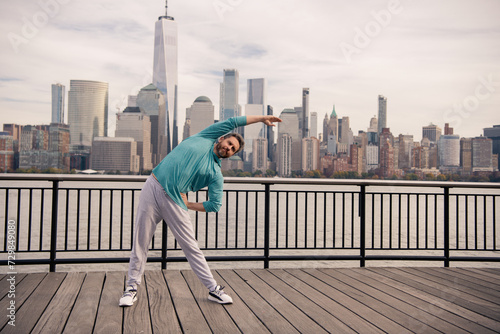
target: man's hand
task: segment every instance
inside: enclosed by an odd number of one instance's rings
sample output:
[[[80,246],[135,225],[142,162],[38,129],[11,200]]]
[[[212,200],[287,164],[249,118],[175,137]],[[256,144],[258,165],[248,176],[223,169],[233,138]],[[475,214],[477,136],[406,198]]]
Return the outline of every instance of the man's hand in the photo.
[[[246,116],[247,120],[247,125],[253,124],[259,122],[261,122],[269,126],[275,126],[274,122],[279,122],[283,121],[279,118],[275,116],[269,115],[264,116],[252,115],[248,115]]]
[[[204,209],[203,203],[189,202],[187,198],[187,194],[183,193],[181,193],[181,196],[186,206],[189,210],[193,210],[202,212],[206,212],[205,207]]]

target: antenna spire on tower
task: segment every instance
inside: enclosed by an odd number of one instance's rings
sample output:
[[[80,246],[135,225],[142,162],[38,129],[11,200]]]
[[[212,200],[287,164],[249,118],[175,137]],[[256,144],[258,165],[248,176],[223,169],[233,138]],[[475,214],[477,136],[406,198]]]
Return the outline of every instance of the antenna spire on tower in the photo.
[[[167,14],[168,8],[168,0],[166,0],[165,9],[165,16],[169,17],[168,16],[168,12]]]

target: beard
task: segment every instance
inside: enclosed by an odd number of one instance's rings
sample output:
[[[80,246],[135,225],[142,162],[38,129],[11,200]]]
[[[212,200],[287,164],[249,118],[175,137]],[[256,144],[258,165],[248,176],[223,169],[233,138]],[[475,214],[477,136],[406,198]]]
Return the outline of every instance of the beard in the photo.
[[[221,142],[218,142],[215,147],[215,149],[217,153],[220,158],[227,158],[229,155],[229,151],[226,151],[222,146]]]

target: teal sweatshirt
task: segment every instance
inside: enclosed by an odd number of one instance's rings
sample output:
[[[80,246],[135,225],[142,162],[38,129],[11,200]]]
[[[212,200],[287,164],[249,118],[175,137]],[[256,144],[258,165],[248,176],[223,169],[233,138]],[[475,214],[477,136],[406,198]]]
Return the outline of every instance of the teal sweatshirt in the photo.
[[[195,192],[205,187],[208,187],[208,201],[203,202],[203,206],[207,212],[218,212],[222,204],[223,188],[223,177],[221,171],[221,160],[214,152],[214,145],[220,137],[230,132],[237,127],[247,125],[246,116],[238,116],[211,125],[202,131],[184,140],[167,155],[153,170],[153,174],[163,187],[168,195],[173,201],[186,210],[188,210],[181,196],[181,193]]]

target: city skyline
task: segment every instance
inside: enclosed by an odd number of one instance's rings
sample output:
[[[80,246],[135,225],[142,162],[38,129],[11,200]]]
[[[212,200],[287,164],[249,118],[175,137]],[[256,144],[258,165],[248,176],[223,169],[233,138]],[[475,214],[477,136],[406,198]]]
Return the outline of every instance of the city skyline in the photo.
[[[301,106],[301,90],[306,87],[310,88],[309,111],[317,113],[319,122],[335,107],[339,117],[349,116],[354,134],[361,130],[366,131],[371,118],[378,112],[377,95],[387,96],[387,124],[393,134],[413,134],[416,141],[421,140],[421,128],[431,123],[444,127],[448,122],[462,138],[482,135],[482,129],[500,123],[500,56],[500,25],[495,14],[500,8],[500,3],[486,0],[471,3],[464,1],[446,1],[442,2],[380,1],[353,5],[338,1],[320,1],[312,3],[286,1],[219,1],[169,2],[169,15],[175,16],[179,31],[179,81],[178,126],[185,121],[185,110],[199,96],[205,95],[215,102],[215,111],[219,110],[219,86],[224,68],[236,68],[240,75],[239,104],[244,105],[247,78],[264,78],[268,80],[268,101],[277,116],[285,109]],[[88,3],[48,0],[3,4],[1,26],[6,36],[1,43],[2,60],[9,65],[0,72],[0,103],[2,123],[34,124],[49,124],[51,116],[51,84],[60,83],[69,88],[69,80],[89,80],[107,82],[109,86],[109,133],[114,133],[115,114],[126,107],[128,95],[136,95],[139,89],[151,83],[154,46],[154,23],[164,12],[165,1],[158,0],[146,6],[132,1]]]

